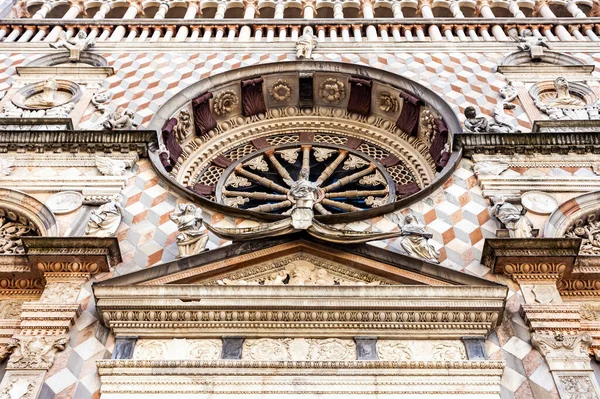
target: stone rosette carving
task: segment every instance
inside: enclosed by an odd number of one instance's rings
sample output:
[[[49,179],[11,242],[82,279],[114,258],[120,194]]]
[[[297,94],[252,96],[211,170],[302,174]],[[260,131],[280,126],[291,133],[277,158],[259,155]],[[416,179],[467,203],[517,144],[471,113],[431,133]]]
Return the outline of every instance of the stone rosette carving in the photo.
[[[345,99],[346,95],[346,89],[344,83],[334,78],[326,78],[319,86],[319,96],[325,103],[330,104],[338,104]]]
[[[176,237],[176,240],[179,251],[179,257],[185,257],[197,254],[204,250],[208,239],[207,231],[203,231],[202,218],[202,210],[191,204],[178,204],[174,211],[169,216],[170,220],[177,224],[179,233]]]
[[[378,94],[377,101],[377,105],[380,110],[387,113],[394,113],[398,111],[399,107],[399,102],[398,98],[389,92],[384,91]]]
[[[192,130],[192,119],[190,114],[188,110],[182,110],[179,114],[177,118],[177,123],[173,130],[173,134],[175,135],[176,139],[179,143],[183,143],[187,137],[191,134]]]
[[[238,97],[233,90],[225,90],[215,95],[213,99],[212,109],[215,114],[219,116],[225,116],[231,113],[239,102],[239,98]]]
[[[68,337],[62,336],[19,336],[10,339],[8,343],[8,349],[12,351],[11,355],[8,362],[7,368],[16,369],[49,369],[53,364],[57,352],[64,350],[68,341]]]
[[[272,99],[278,102],[285,102],[291,100],[292,90],[292,86],[286,81],[282,79],[278,79],[269,89],[269,93]]]
[[[259,339],[248,339],[244,341],[242,356],[242,360],[273,361],[339,361],[356,360],[356,344],[351,340],[344,340],[336,338],[323,339],[301,338],[282,338],[278,339],[266,338]]]

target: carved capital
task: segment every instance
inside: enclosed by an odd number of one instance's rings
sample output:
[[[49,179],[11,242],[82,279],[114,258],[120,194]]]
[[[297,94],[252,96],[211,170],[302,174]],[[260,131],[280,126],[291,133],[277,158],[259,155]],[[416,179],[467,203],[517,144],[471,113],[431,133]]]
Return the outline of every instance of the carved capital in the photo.
[[[543,355],[547,362],[551,371],[586,370],[591,370],[589,364],[589,350],[592,343],[592,338],[588,333],[576,334],[554,333],[534,333],[531,338],[533,346]]]
[[[57,352],[64,350],[69,338],[65,336],[46,336],[18,336],[10,339],[8,343],[8,350],[12,351],[7,367],[9,369],[43,369],[48,370],[53,364]]]

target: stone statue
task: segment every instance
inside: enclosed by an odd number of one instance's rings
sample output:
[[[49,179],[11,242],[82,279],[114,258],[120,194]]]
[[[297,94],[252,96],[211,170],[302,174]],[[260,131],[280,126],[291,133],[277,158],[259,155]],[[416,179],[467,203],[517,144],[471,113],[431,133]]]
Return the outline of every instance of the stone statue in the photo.
[[[312,225],[312,220],[314,216],[313,208],[314,204],[318,197],[318,184],[308,180],[309,174],[308,169],[302,168],[297,181],[285,181],[290,187],[290,194],[295,200],[295,205],[292,209],[291,213],[292,219],[292,226],[297,229],[306,229]]]
[[[130,109],[119,107],[116,111],[110,114],[106,120],[102,123],[102,127],[107,130],[130,130],[139,125],[134,122],[134,113]]]
[[[567,80],[563,77],[559,77],[554,80],[554,85],[556,92],[556,98],[552,101],[548,103],[549,106],[554,107],[569,107],[580,108],[586,105],[584,101],[572,95],[569,90],[569,85]]]
[[[509,232],[509,236],[512,238],[532,238],[533,236],[532,231],[533,225],[529,219],[525,215],[526,211],[524,208],[520,210],[514,205],[505,201],[505,198],[501,196],[500,199],[492,198],[494,205],[492,208],[492,215],[498,219],[505,227]]]
[[[56,94],[58,90],[58,84],[54,78],[50,77],[45,81],[43,85],[43,89],[42,93],[37,94],[29,98],[25,101],[25,105],[30,108],[49,108],[57,105]]]
[[[317,43],[317,37],[313,33],[312,27],[308,26],[304,28],[303,33],[300,37],[296,43],[296,55],[297,59],[312,59],[312,50],[316,47]]]
[[[401,227],[402,237],[400,244],[402,247],[409,255],[430,261],[437,262],[440,254],[428,241],[432,236],[432,234],[427,233],[423,225],[419,224],[413,215],[407,215],[405,218],[405,224]]]
[[[549,47],[542,37],[534,36],[530,29],[525,29],[520,36],[515,37],[519,42],[518,48],[522,51],[529,51],[532,60],[538,60],[542,57],[544,52],[544,48],[550,49]]]
[[[568,81],[563,77],[558,77],[554,82],[555,93],[550,93],[553,97],[546,96],[534,98],[534,103],[540,110],[548,115],[551,120],[596,120],[600,118],[598,111],[598,103],[587,105],[584,100],[571,94]]]
[[[85,233],[86,236],[103,237],[112,237],[116,232],[121,221],[123,209],[121,204],[122,200],[122,196],[120,194],[116,194],[109,202],[100,206],[98,210],[92,211]]]
[[[474,133],[511,133],[518,132],[511,123],[507,120],[508,118],[503,112],[495,108],[494,115],[495,121],[491,123],[483,116],[478,116],[476,110],[473,106],[469,106],[465,109],[464,114],[466,119],[464,123],[465,129],[466,131]]]
[[[205,247],[208,240],[208,234],[204,231],[200,231],[202,227],[202,210],[191,204],[178,204],[176,208],[169,217],[178,227],[179,233],[176,237],[177,244],[179,251],[179,257],[185,257],[195,255],[205,250]]]
[[[67,39],[64,31],[62,31],[59,36],[58,41],[54,43],[50,43],[50,46],[56,49],[63,47],[69,51],[69,61],[74,62],[79,62],[81,57],[81,52],[86,50],[95,45],[95,39],[88,39],[87,35],[84,31],[80,31],[74,38]]]

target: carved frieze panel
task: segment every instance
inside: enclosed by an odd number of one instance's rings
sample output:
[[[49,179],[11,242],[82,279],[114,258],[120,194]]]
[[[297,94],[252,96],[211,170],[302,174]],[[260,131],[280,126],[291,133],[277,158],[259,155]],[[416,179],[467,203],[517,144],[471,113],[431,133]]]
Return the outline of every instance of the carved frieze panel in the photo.
[[[273,260],[201,281],[202,285],[327,285],[383,285],[396,284],[391,280],[353,268],[305,253],[301,253]]]
[[[222,340],[218,339],[141,339],[136,342],[133,359],[156,360],[215,360],[220,359],[222,348]]]
[[[403,361],[417,360],[426,361],[436,360],[443,361],[456,361],[467,360],[467,358],[464,344],[459,341],[453,341],[447,340],[443,341],[429,340],[389,340],[381,339],[377,341],[378,360]]]
[[[37,396],[43,381],[45,373],[44,371],[24,371],[7,370],[0,386],[0,399],[35,399]]]
[[[339,361],[356,360],[356,345],[354,341],[350,339],[343,339],[333,338],[323,339],[301,338],[262,338],[260,339],[248,339],[244,341],[242,356],[242,360],[271,361]]]
[[[30,336],[20,335],[9,340],[8,349],[12,351],[7,367],[10,369],[43,369],[48,370],[53,364],[57,352],[63,350],[68,341],[68,337],[61,335],[57,336],[53,335],[36,335]]]

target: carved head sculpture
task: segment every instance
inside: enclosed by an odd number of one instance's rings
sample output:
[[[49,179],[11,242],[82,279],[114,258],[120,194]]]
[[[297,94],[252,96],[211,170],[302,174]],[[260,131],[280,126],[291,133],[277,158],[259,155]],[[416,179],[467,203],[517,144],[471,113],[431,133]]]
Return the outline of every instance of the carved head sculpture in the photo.
[[[531,29],[524,29],[521,34],[521,35],[523,38],[532,37],[533,35]]]
[[[476,109],[473,106],[469,106],[465,108],[464,114],[467,119],[472,119],[476,118],[477,114],[477,113]]]
[[[518,94],[515,88],[509,83],[501,88],[500,91],[501,96],[504,98],[505,102],[509,102],[514,100],[517,96]]]
[[[557,97],[560,98],[570,97],[569,90],[569,85],[567,81],[564,77],[557,77],[554,83],[554,86],[557,92]]]

